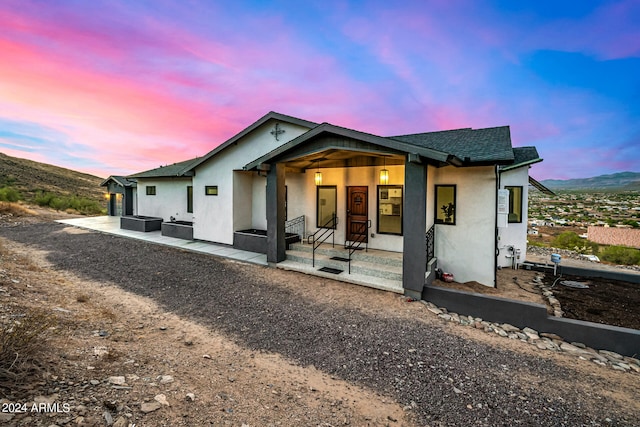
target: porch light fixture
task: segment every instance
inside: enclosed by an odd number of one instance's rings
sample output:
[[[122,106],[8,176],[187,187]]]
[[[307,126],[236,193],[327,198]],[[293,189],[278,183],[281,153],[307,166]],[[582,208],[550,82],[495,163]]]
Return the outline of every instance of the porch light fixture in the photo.
[[[315,174],[315,185],[318,186],[322,184],[322,174],[319,170],[319,160],[318,162],[318,169],[316,173]]]
[[[386,168],[386,157],[383,157],[384,163],[383,169],[380,172],[380,184],[383,185],[387,185],[389,181],[389,172]]]

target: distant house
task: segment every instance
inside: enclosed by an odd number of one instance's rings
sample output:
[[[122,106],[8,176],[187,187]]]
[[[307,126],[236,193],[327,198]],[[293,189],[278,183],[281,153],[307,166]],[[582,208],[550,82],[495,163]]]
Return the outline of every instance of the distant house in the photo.
[[[100,184],[101,186],[106,187],[107,207],[107,214],[112,216],[131,215],[136,215],[136,190],[137,184],[135,180],[127,178],[123,176],[110,176]]]
[[[640,249],[640,229],[611,227],[607,226],[588,226],[587,235],[588,240],[599,244],[610,245],[617,245],[630,247]]]
[[[529,166],[541,161],[534,147],[512,148],[509,127],[455,130],[383,137],[326,123],[320,124],[274,112],[270,112],[204,156],[127,176],[128,180],[137,182],[137,214],[192,223],[194,239],[242,247],[235,235],[242,230],[265,230],[267,261],[274,266],[288,259],[285,232],[287,221],[302,218],[306,224],[303,237],[328,229],[336,243],[347,245],[366,243],[368,248],[402,254],[402,289],[405,294],[419,298],[427,277],[432,281],[434,265],[452,274],[458,282],[474,281],[495,287],[496,269],[523,261],[526,255]]]

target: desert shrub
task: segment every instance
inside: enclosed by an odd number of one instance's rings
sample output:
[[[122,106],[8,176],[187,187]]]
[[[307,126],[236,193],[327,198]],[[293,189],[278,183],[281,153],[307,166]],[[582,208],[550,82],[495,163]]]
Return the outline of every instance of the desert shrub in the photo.
[[[552,246],[556,248],[571,250],[583,254],[593,254],[598,252],[599,248],[598,244],[582,238],[575,232],[568,231],[562,233],[555,238],[552,243]]]
[[[10,187],[2,187],[4,188],[0,188],[0,201],[11,202],[16,202],[21,199],[22,199],[22,197],[19,191],[14,188]]]
[[[83,197],[75,196],[60,196],[50,193],[39,192],[34,199],[35,203],[41,206],[49,207],[58,211],[64,211],[71,209],[82,214],[88,215],[101,214],[103,209],[99,202],[95,200]]]
[[[38,367],[38,357],[46,346],[46,339],[51,329],[56,323],[55,318],[49,313],[38,311],[30,311],[18,320],[10,321],[0,325],[0,384],[5,385],[17,384],[31,375]]]
[[[599,256],[605,261],[621,265],[635,265],[640,264],[640,250],[632,248],[620,246],[608,246],[603,250]]]

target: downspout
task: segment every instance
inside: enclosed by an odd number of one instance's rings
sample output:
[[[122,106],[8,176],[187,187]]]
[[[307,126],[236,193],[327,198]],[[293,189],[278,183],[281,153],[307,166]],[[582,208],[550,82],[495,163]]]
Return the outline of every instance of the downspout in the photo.
[[[494,286],[497,290],[497,274],[499,251],[498,247],[499,243],[498,238],[499,240],[498,215],[498,191],[500,188],[500,181],[499,166],[495,164],[495,178],[496,182],[495,197],[495,207],[494,211],[495,219],[495,228],[494,251]]]

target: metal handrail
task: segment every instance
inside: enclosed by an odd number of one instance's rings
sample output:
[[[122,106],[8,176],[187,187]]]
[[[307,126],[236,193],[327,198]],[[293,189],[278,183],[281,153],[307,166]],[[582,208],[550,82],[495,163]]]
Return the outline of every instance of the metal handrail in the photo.
[[[312,267],[315,267],[315,253],[316,249],[330,237],[332,237],[332,247],[335,247],[335,231],[337,224],[338,218],[334,213],[331,218],[318,230],[307,238],[307,244],[313,243],[312,258]]]
[[[306,226],[305,215],[300,216],[292,219],[285,222],[285,233],[295,234],[299,235],[302,242],[305,238],[305,232]]]
[[[355,252],[357,250],[361,247],[362,243],[365,243],[365,251],[368,251],[368,246],[367,231],[371,226],[371,222],[369,219],[366,223],[362,223],[358,224],[361,228],[360,233],[355,233],[359,237],[355,240],[351,240],[351,245],[349,246],[348,267],[348,274],[352,273],[351,272],[351,264],[352,256]]]
[[[427,263],[431,261],[435,256],[435,224],[430,228],[425,235],[426,245],[427,259]]]

